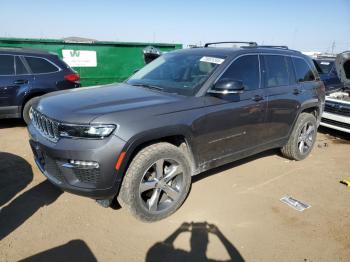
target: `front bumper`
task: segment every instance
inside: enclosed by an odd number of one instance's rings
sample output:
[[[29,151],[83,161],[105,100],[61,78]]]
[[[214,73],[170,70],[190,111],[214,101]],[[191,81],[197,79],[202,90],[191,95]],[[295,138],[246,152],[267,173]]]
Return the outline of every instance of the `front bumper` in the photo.
[[[64,190],[75,194],[98,199],[112,199],[118,192],[122,177],[115,169],[116,162],[125,145],[125,141],[114,135],[101,140],[83,139],[74,139],[62,138],[56,143],[50,141],[41,135],[31,123],[28,127],[30,138],[30,144],[34,155],[35,161],[42,173],[54,184]],[[66,164],[71,160],[84,161],[93,161],[99,164],[98,168],[91,167],[87,168],[75,167],[70,167]]]
[[[341,131],[345,132],[350,133],[350,117],[337,114],[330,113],[328,112],[324,112],[322,116],[321,122],[321,126],[323,126]]]

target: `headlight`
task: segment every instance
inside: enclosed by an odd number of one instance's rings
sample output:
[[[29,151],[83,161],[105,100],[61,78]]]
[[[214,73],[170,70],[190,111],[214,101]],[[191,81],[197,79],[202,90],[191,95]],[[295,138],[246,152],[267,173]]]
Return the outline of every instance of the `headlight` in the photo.
[[[116,129],[116,125],[69,125],[61,124],[59,127],[59,134],[61,137],[80,138],[85,138],[102,139],[109,136]]]
[[[33,118],[33,109],[34,108],[30,107],[29,112],[29,117],[31,121]]]

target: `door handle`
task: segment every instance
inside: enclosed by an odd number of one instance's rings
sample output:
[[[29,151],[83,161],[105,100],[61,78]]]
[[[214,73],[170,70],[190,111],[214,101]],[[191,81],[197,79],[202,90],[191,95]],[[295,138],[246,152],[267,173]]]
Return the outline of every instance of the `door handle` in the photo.
[[[296,88],[296,89],[293,90],[293,94],[295,95],[299,95],[301,92],[301,90],[300,90]]]
[[[28,80],[25,80],[21,79],[19,80],[15,80],[13,83],[17,85],[27,84],[28,82]]]
[[[259,95],[255,95],[252,99],[253,101],[258,102],[264,99],[263,97]]]

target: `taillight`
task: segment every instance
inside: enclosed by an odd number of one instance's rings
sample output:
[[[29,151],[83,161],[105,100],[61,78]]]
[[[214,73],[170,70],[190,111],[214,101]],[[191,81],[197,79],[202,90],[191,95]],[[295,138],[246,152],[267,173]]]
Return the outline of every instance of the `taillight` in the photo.
[[[75,73],[70,73],[72,74],[68,74],[64,76],[64,79],[68,81],[75,82],[79,80],[80,78],[79,74]]]

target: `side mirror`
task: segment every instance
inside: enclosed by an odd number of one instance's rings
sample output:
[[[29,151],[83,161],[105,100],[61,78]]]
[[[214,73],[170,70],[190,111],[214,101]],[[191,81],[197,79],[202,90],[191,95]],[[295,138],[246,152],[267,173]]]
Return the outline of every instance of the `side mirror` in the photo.
[[[243,92],[244,88],[243,82],[241,80],[225,79],[220,79],[214,86],[214,87],[209,90],[209,93],[218,94],[224,94],[222,95],[231,94],[238,94]]]

